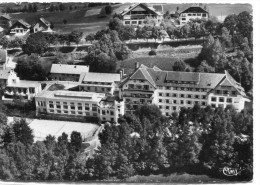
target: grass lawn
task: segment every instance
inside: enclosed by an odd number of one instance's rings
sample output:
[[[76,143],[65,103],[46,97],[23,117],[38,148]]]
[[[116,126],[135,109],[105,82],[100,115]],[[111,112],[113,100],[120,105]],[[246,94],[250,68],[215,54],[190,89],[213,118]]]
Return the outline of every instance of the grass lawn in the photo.
[[[158,175],[156,175],[142,176],[138,175],[131,177],[126,180],[128,182],[144,182],[142,183],[149,182],[153,182],[153,183],[157,182],[161,182],[170,183],[168,182],[175,183],[222,183],[227,182],[227,181],[220,179],[216,179],[208,177],[210,176],[204,175],[193,175],[185,173],[183,174],[179,174],[175,173],[168,176]]]

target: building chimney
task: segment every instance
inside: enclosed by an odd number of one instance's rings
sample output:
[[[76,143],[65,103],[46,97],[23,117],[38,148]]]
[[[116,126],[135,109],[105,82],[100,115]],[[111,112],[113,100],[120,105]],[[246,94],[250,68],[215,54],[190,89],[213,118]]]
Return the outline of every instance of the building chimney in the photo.
[[[123,70],[120,70],[120,81],[123,77]]]
[[[139,68],[139,62],[136,62],[135,65],[135,69]]]

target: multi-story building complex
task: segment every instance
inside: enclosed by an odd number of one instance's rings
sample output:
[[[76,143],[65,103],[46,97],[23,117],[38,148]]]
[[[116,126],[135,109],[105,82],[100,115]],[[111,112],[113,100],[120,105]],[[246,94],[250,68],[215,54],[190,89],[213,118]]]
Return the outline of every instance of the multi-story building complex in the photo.
[[[142,25],[146,17],[150,17],[157,21],[157,25],[158,24],[162,21],[163,17],[163,15],[161,12],[157,12],[153,7],[149,7],[148,5],[143,3],[139,3],[139,4],[132,5],[125,9],[121,14],[123,18],[123,24],[128,25]]]
[[[183,107],[192,107],[196,104],[200,104],[202,108],[208,105],[215,107],[222,107],[224,108],[228,105],[233,105],[238,112],[244,108],[245,101],[249,101],[241,85],[237,82],[225,71],[225,74],[209,73],[184,72],[164,71],[156,67],[151,68],[141,65],[133,73],[123,80],[120,86],[122,90],[122,94],[126,107],[126,111],[130,111],[136,109],[140,105],[146,103],[151,104],[156,104],[161,110],[164,115],[169,116],[173,111],[178,111]]]
[[[43,91],[35,97],[37,114],[51,114],[63,116],[69,116],[92,117],[96,117],[103,121],[113,121],[111,122],[117,121],[118,117],[124,114],[124,101],[118,101],[113,98],[109,98],[103,93],[86,92],[72,91]]]
[[[184,25],[189,22],[190,19],[206,19],[206,21],[209,17],[209,12],[201,7],[199,6],[194,5],[194,6],[189,7],[182,11],[179,16],[180,26]]]
[[[81,76],[84,77],[85,73],[89,72],[89,66],[70,65],[63,64],[52,64],[52,66],[50,72],[50,78],[51,76],[52,80],[63,81],[74,81],[78,82],[81,78]]]
[[[24,35],[30,32],[31,25],[23,20],[19,19],[21,20],[18,20],[12,25],[10,29],[11,29],[10,34],[20,36]]]
[[[81,84],[79,86],[79,90],[84,91],[90,92],[105,93],[112,95],[119,93],[119,86],[121,79],[121,78],[120,74],[106,73],[95,73],[89,72],[91,73],[85,73],[84,77]]]

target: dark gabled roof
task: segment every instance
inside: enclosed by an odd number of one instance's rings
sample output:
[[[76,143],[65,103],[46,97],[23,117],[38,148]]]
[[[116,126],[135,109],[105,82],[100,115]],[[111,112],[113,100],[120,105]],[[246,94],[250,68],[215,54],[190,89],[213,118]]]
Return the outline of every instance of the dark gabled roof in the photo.
[[[24,27],[29,28],[31,27],[31,25],[23,20],[22,19],[18,19],[13,25],[12,27],[18,23],[22,24]]]
[[[168,71],[166,77],[166,81],[182,81],[197,82],[200,80],[200,73],[190,72],[174,72]]]
[[[135,9],[139,6],[143,8],[143,9],[147,9],[151,11],[156,14],[157,14],[159,13],[154,10],[156,9],[152,9],[149,7],[144,3],[139,3],[134,5],[133,5],[128,8],[128,9],[123,11],[122,13],[121,11],[121,15],[124,15],[130,11],[134,10]]]
[[[0,49],[0,64],[1,64],[6,62],[7,54],[6,50]]]
[[[183,11],[180,13],[208,13],[208,11],[207,11],[201,7],[199,6],[192,6],[188,8],[187,8]]]

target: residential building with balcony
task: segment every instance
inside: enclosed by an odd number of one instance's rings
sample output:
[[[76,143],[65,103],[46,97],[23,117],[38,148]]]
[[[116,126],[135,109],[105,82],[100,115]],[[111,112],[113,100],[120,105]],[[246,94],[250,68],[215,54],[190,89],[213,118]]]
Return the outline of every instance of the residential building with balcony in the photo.
[[[196,5],[189,7],[184,10],[181,12],[180,12],[179,16],[180,26],[182,26],[186,24],[192,19],[206,19],[206,21],[209,17],[209,12],[201,7]]]
[[[82,91],[92,92],[103,93],[107,93],[105,94],[120,96],[119,87],[119,85],[121,80],[121,76],[120,74],[112,73],[95,73],[91,72],[89,73],[85,73],[84,77],[81,84],[79,86],[79,90]]]
[[[126,25],[134,25],[136,26],[141,25],[143,24],[146,17],[150,17],[157,21],[157,25],[158,24],[162,21],[163,17],[163,14],[160,12],[156,11],[156,9],[147,5],[148,4],[142,3],[138,3],[140,4],[135,4],[130,6],[120,13],[122,15],[123,19],[123,24]]]
[[[125,104],[126,113],[136,109],[140,105],[144,104],[144,103],[157,105],[161,110],[164,115],[169,116],[175,111],[179,112],[182,107],[186,107],[190,108],[194,106],[194,104],[198,104],[202,107],[206,107],[208,105],[212,105],[212,107],[222,107],[224,108],[228,105],[233,105],[237,111],[241,111],[244,107],[246,101],[250,101],[246,96],[244,90],[239,83],[234,80],[226,71],[225,74],[211,73],[182,72],[164,71],[157,67],[149,68],[141,64],[133,73],[123,80],[120,86],[122,90],[122,94]]]
[[[10,30],[10,34],[13,35],[22,36],[30,32],[31,25],[23,20],[20,19],[18,20],[11,26]]]
[[[84,77],[85,73],[88,73],[89,71],[89,66],[72,65],[62,64],[52,64],[52,66],[50,72],[50,76],[52,80],[63,81],[75,81],[77,82]]]

